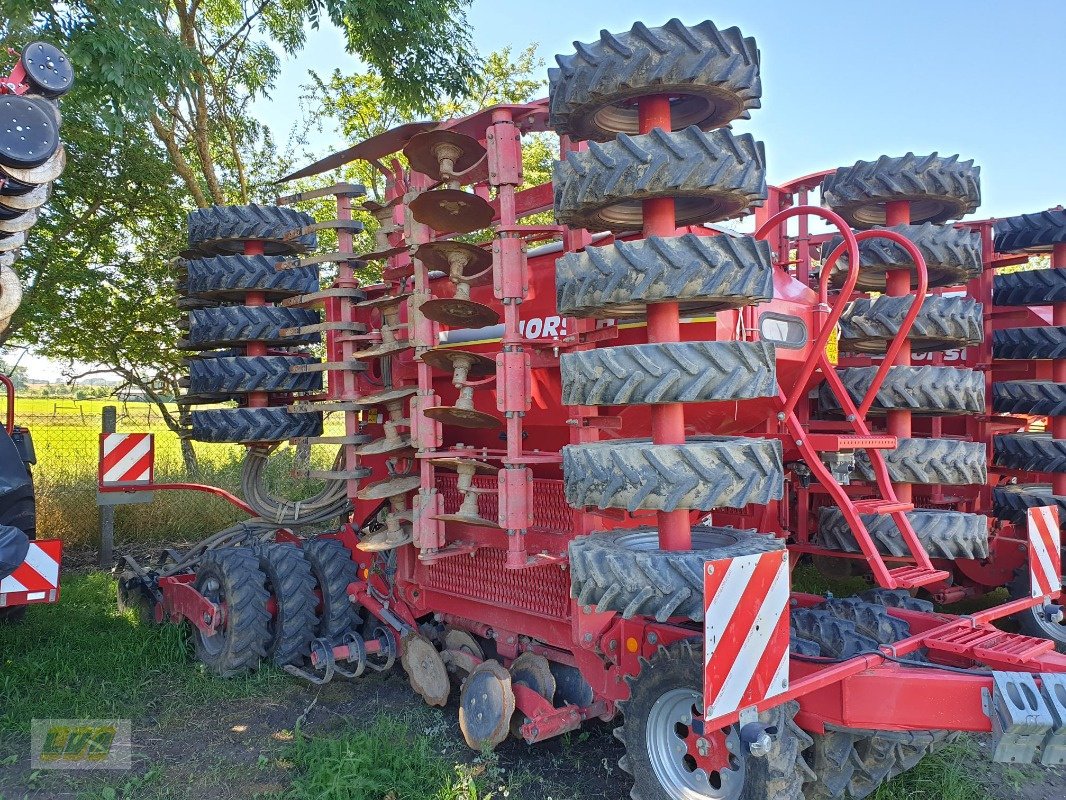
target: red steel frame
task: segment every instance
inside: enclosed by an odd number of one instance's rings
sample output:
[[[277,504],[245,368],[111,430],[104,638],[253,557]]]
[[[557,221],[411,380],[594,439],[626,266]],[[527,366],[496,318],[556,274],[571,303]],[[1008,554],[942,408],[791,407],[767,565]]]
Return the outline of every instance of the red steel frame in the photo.
[[[496,364],[494,409],[505,413],[506,448],[466,430],[461,441],[419,413],[442,403],[436,389],[445,384],[424,361],[393,359],[393,384],[419,387],[410,412],[422,486],[415,517],[414,545],[399,551],[394,595],[387,610],[380,599],[391,589],[374,569],[375,558],[359,550],[356,530],[379,506],[356,498],[357,480],[349,484],[355,507],[353,522],[334,535],[348,546],[361,571],[348,593],[386,623],[390,614],[409,625],[430,612],[445,624],[493,638],[503,660],[531,651],[580,669],[596,696],[590,707],[556,709],[522,686],[515,689],[518,708],[531,720],[521,730],[529,742],[571,730],[591,716],[609,717],[628,692],[625,682],[659,646],[701,635],[691,625],[622,618],[579,606],[570,596],[564,552],[570,538],[602,527],[647,525],[650,516],[564,509],[561,525],[544,525],[558,501],[558,438],[578,444],[618,433],[622,422],[590,407],[540,409],[543,396],[530,371],[553,369],[558,350],[589,347],[606,339],[632,340],[632,327],[567,319],[564,334],[539,342],[523,335],[520,305],[553,308],[554,279],[545,261],[529,266],[523,242],[558,234],[567,253],[593,245],[589,232],[518,224],[518,219],[551,206],[550,185],[518,191],[521,180],[520,133],[546,130],[546,102],[501,106],[438,126],[475,137],[487,147],[487,160],[463,177],[480,196],[496,187],[492,294],[504,309]],[[758,211],[759,237],[768,239],[782,261],[775,301],[814,327],[813,342],[799,353],[779,352],[779,372],[788,388],[769,406],[779,416],[765,423],[766,411],[729,408],[738,431],[764,429],[786,443],[786,459],[801,455],[843,509],[878,580],[884,586],[930,585],[948,576],[934,568],[903,515],[911,506],[911,486],[892,486],[880,451],[912,432],[909,414],[891,417],[887,436],[870,432],[864,418],[890,366],[911,362],[906,335],[920,307],[914,303],[864,399],[856,406],[839,384],[825,347],[857,280],[858,242],[878,235],[907,247],[918,266],[918,297],[925,296],[927,277],[921,255],[905,238],[886,230],[853,234],[836,214],[806,204],[825,172],[770,190],[767,205]],[[900,667],[889,660],[924,648],[945,664],[1038,672],[1066,672],[1066,657],[1052,652],[1052,643],[1000,632],[989,623],[1043,601],[1024,599],[966,617],[889,610],[911,624],[912,636],[881,651],[833,665],[794,660],[789,691],[759,706],[799,699],[803,727],[820,731],[828,724],[888,730],[943,728],[980,731],[991,729],[979,698],[992,683],[987,676]],[[438,474],[429,459],[446,455],[500,461],[495,497],[502,528],[498,531],[432,520],[452,501],[450,476]],[[366,158],[388,176],[385,202],[399,228],[388,236],[394,248],[433,241],[434,232],[406,215],[406,202],[434,185],[428,177],[379,162],[425,128],[406,126],[352,148],[352,157]],[[846,242],[828,261],[847,253],[850,273],[832,308],[828,296],[829,269],[823,268],[817,292],[809,290],[811,243],[808,217],[814,215],[838,225]],[[818,552],[809,542],[810,491],[797,488],[795,519],[785,502],[772,509],[716,512],[716,520],[757,524],[763,530],[796,534],[796,552]],[[852,489],[838,486],[820,462],[819,452],[860,448],[869,450],[883,499],[854,502]],[[876,509],[896,516],[917,564],[888,569],[858,517]],[[819,369],[834,387],[850,420],[812,429],[806,395]],[[700,335],[700,325],[682,324],[676,303],[649,307],[645,341],[674,342]],[[655,442],[683,442],[685,417],[678,403],[627,416],[631,425],[649,425]],[[393,252],[384,271],[402,286],[409,276],[416,297],[427,298],[442,284],[406,252]],[[691,513],[657,514],[662,547],[676,549],[690,546]],[[676,234],[672,200],[645,202],[643,236]],[[166,612],[191,618],[200,627],[218,625],[218,617],[180,590]],[[655,97],[639,103],[641,132],[669,124],[669,100]],[[345,371],[330,375],[330,399],[357,399],[367,378]],[[439,326],[415,314],[407,334],[417,348],[438,345]],[[710,330],[713,338],[730,339],[739,315],[754,323],[754,311],[721,312]],[[376,423],[346,414],[348,436],[375,430]],[[889,275],[889,294],[910,294],[910,276]],[[903,203],[889,207],[889,226],[909,220],[909,208]],[[329,360],[346,360],[352,354],[328,334]],[[522,444],[529,425],[538,434],[551,433],[539,449]],[[357,285],[349,264],[341,264],[337,285]],[[798,217],[799,238],[788,237],[783,222]],[[347,197],[337,199],[340,218],[351,218]],[[327,320],[336,320],[342,304],[327,302]],[[737,721],[740,711],[712,721],[720,727]],[[810,606],[821,598],[795,594],[796,603]],[[384,459],[363,459],[363,466],[380,471]],[[584,147],[562,139],[562,154]],[[1065,265],[1066,251],[1055,251],[1056,265]],[[491,479],[475,479],[475,486],[489,489]],[[687,232],[712,235],[706,228],[687,228]],[[798,195],[800,207],[784,210]],[[787,260],[794,243],[798,259]],[[372,294],[388,287],[367,287]]]

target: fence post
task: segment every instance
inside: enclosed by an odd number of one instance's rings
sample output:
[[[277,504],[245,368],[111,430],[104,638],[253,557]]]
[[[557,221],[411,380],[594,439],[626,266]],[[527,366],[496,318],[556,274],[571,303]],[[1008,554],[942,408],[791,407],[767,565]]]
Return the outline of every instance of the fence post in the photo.
[[[100,541],[99,566],[103,569],[109,569],[113,564],[115,507],[111,504],[99,507],[100,517]],[[115,433],[117,426],[117,410],[115,406],[105,406],[102,411],[102,433]]]

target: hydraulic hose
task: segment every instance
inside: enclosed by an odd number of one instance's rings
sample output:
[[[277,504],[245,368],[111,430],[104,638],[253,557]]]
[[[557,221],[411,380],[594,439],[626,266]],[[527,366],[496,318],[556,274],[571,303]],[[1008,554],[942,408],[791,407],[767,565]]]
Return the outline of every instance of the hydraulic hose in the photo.
[[[346,479],[328,479],[319,493],[305,500],[295,501],[273,496],[266,490],[263,475],[270,455],[277,448],[273,446],[249,448],[244,462],[242,474],[242,493],[245,501],[262,518],[282,527],[292,527],[313,525],[349,513],[350,504],[347,494]],[[340,449],[334,461],[334,470],[342,469],[344,449]]]

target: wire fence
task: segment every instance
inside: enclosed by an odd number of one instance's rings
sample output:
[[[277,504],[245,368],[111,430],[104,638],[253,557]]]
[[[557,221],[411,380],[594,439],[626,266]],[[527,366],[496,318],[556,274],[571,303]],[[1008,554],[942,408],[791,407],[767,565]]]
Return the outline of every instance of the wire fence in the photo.
[[[16,409],[17,424],[30,430],[38,461],[33,469],[37,503],[39,537],[62,538],[67,545],[96,547],[100,536],[100,516],[96,496],[102,404],[60,401],[50,404],[34,402],[31,414]],[[151,503],[115,507],[115,542],[118,549],[132,545],[195,542],[247,516],[221,498],[201,492],[184,491],[156,491]],[[155,440],[155,482],[160,483],[199,483],[218,487],[241,496],[241,475],[245,448],[237,445],[195,443],[196,462],[190,469],[184,461],[180,438],[168,428],[159,410],[147,404],[118,405],[117,432],[153,432]],[[273,456],[264,478],[269,492],[294,500],[309,497],[323,485],[319,482],[295,477],[294,470],[308,463],[293,447],[284,446]],[[329,464],[334,454],[313,450],[309,461],[316,466]]]

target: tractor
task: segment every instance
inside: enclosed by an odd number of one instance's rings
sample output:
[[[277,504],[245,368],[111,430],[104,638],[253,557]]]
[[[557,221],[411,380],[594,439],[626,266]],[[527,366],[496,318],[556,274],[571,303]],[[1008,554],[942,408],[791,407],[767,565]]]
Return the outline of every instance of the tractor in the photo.
[[[0,332],[7,328],[22,299],[22,285],[13,267],[51,193],[53,182],[61,175],[67,161],[60,137],[61,119],[57,100],[70,89],[73,81],[73,69],[64,53],[46,42],[33,42],[22,50],[13,69],[0,81],[0,290]],[[28,604],[58,602],[62,541],[36,539],[36,508],[31,467],[37,462],[29,429],[15,424],[15,386],[8,375],[0,375],[6,394],[6,421],[0,432],[0,624],[22,621]]]
[[[980,168],[955,156],[885,156],[770,186],[762,143],[729,127],[761,106],[760,51],[737,29],[676,21],[609,34],[556,58],[547,100],[495,106],[455,120],[403,124],[285,177],[302,180],[362,159],[387,177],[383,197],[344,182],[282,196],[274,204],[194,210],[176,279],[184,308],[192,440],[246,444],[242,497],[227,496],[251,518],[149,568],[125,557],[119,594],[162,620],[190,623],[199,660],[222,677],[271,663],[316,684],[402,665],[416,694],[440,707],[458,690],[459,727],[472,749],[493,748],[512,736],[534,744],[596,720],[617,721],[632,798],[861,798],[966,731],[990,732],[997,761],[1066,763],[1066,658],[1043,631],[1009,632],[992,624],[1015,614],[1056,624],[1062,619],[1059,503],[1066,491],[1010,482],[1015,470],[1058,467],[1004,454],[1057,447],[1056,406],[1042,370],[1060,351],[1012,349],[994,303],[1066,300],[1037,278],[1011,295],[993,271],[1025,258],[1011,253],[1062,241],[1066,220],[1053,212],[1040,236],[1022,221],[960,222],[980,205]],[[273,449],[283,442],[338,450],[330,468],[302,470],[325,488],[299,503],[271,495],[262,478]],[[805,559],[831,574],[869,573],[870,589],[846,599],[794,591],[792,569]],[[550,185],[523,185],[522,136],[554,131],[561,149]],[[960,617],[933,606],[1011,582],[1012,600]],[[373,253],[353,250],[359,206],[377,221]],[[333,196],[336,218],[316,221],[293,206]],[[1053,415],[1052,436],[1000,432],[1031,428],[1039,415]],[[318,233],[335,232],[336,250],[316,253]],[[754,214],[754,235],[722,224]],[[987,399],[995,387],[1018,400],[1011,409]],[[339,515],[344,523],[325,535],[305,532]],[[377,263],[382,280],[364,285],[356,275]],[[1038,326],[1027,309],[1008,320]],[[1001,368],[1010,351],[1025,364]]]

